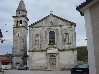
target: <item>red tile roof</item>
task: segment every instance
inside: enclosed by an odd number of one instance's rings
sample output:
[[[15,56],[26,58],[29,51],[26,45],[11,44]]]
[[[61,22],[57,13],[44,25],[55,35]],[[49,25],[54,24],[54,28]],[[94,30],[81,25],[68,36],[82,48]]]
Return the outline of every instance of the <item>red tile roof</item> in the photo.
[[[10,58],[7,56],[0,56],[0,61],[3,62],[11,62]]]

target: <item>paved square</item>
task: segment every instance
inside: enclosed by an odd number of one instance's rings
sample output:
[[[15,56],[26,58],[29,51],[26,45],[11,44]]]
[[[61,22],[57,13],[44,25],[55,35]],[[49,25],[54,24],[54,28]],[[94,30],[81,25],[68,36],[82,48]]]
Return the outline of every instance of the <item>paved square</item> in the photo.
[[[71,74],[71,72],[69,71],[34,71],[22,70],[6,70],[5,69],[4,74]]]

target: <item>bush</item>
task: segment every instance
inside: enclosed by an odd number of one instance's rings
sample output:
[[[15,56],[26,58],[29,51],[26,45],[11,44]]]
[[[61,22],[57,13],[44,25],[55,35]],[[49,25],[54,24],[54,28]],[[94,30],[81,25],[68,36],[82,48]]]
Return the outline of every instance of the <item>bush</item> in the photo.
[[[4,71],[0,70],[0,72],[4,73]]]

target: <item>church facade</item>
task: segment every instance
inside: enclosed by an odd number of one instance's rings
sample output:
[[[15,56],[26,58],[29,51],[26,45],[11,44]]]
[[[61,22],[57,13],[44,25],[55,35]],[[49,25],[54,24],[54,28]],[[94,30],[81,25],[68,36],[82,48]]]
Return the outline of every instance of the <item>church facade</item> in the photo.
[[[40,69],[43,70],[47,69],[50,70],[57,70],[67,68],[65,69],[71,68],[76,64],[77,60],[76,40],[76,34],[75,30],[76,24],[72,22],[57,16],[51,13],[49,15],[34,23],[29,26],[29,48],[28,53],[29,51],[28,65],[30,70],[36,70]],[[28,20],[26,12],[27,13],[24,2],[25,1],[21,0],[19,4],[18,8],[16,12],[17,13],[16,16],[13,16],[14,20],[15,18],[14,25],[13,29],[15,33],[14,35],[13,33],[13,47],[12,51],[13,55],[13,65],[16,66],[16,63],[21,64],[26,64],[26,57],[25,57],[27,54],[26,49],[27,51],[27,34],[28,30],[27,25],[28,27]]]

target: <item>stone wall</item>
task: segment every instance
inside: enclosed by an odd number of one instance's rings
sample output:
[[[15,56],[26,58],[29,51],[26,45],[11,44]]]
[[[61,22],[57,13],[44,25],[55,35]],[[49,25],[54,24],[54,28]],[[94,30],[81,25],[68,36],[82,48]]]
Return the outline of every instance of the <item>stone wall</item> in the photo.
[[[13,45],[12,49],[13,59],[13,67],[15,68],[16,67],[16,63],[15,58],[18,57],[19,59],[19,61],[23,61],[23,63],[21,62],[18,63],[21,64],[27,64],[26,60],[27,61],[26,55],[27,57],[27,36],[28,30],[24,27],[20,26],[18,27],[13,27]],[[19,37],[18,35],[19,32]],[[20,59],[21,58],[23,59]]]
[[[47,68],[47,61],[46,52],[30,52],[29,55],[29,69],[32,69],[30,70],[35,69],[43,69]]]
[[[50,24],[50,17],[46,19],[41,22],[36,24],[37,25],[33,25],[33,27],[29,27],[29,43],[30,41],[29,46],[30,44],[29,49],[31,50],[35,49],[40,50],[46,50],[47,46],[48,48],[49,40],[49,33],[50,31],[54,31],[55,33],[55,45],[60,49],[67,49],[76,48],[76,38],[75,33],[76,35],[75,30],[74,24],[73,26],[70,26],[70,23],[63,21],[54,17],[51,17],[53,22],[53,25]],[[64,34],[67,33],[69,34],[69,40],[67,44],[65,40],[64,42]],[[35,43],[36,35],[39,35],[39,43],[37,46]]]
[[[77,61],[77,51],[76,50],[74,51],[65,51],[59,52],[59,69],[64,69],[62,68],[70,69],[75,66],[75,65]]]

